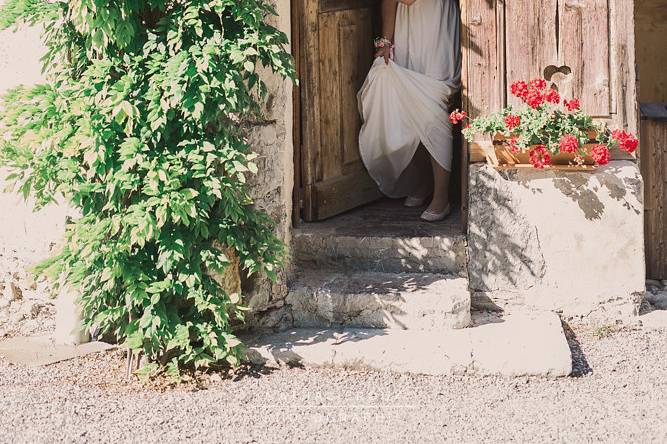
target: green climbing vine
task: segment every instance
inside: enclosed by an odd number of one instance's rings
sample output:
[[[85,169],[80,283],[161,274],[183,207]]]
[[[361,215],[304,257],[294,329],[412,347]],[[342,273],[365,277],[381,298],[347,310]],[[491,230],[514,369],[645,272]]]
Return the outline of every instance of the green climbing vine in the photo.
[[[148,358],[151,371],[161,368],[177,374],[184,365],[199,368],[222,362],[237,366],[243,349],[231,327],[235,319],[244,320],[241,295],[227,293],[211,276],[211,271],[222,272],[231,263],[225,252],[233,251],[248,274],[264,271],[273,277],[282,260],[282,247],[267,216],[253,206],[246,184],[247,175],[258,173],[244,123],[258,117],[268,89],[256,70],[260,65],[286,78],[295,78],[291,56],[286,52],[287,36],[268,23],[276,12],[271,4],[262,0],[75,0],[71,1],[9,0],[0,9],[0,28],[30,24],[42,26],[46,50],[43,60],[47,84],[13,89],[0,100],[0,165],[10,169],[10,178],[19,192],[35,198],[39,208],[62,196],[80,215],[69,223],[61,251],[39,267],[41,271],[79,289],[85,324],[125,342],[130,349]]]

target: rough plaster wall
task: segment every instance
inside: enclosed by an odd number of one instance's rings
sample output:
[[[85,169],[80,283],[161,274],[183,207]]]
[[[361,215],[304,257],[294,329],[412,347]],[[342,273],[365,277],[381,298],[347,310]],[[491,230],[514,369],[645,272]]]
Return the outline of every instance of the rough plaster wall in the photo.
[[[277,224],[277,233],[289,246],[290,242],[293,179],[292,122],[292,84],[264,71],[270,92],[265,121],[253,126],[250,142],[261,157],[257,161],[260,174],[250,180],[256,204],[267,212]],[[68,208],[54,206],[34,214],[31,205],[25,203],[16,194],[0,192],[0,287],[10,288],[10,281],[5,286],[1,277],[6,276],[26,292],[35,285],[28,279],[27,267],[47,257],[51,248],[62,236]],[[23,29],[17,32],[5,31],[0,33],[0,93],[20,84],[31,84],[42,82],[39,59],[45,51],[40,42],[38,29]],[[248,295],[248,303],[253,310],[248,317],[248,325],[259,325],[272,327],[289,324],[292,320],[283,303],[287,293],[286,272],[276,284],[261,275],[244,281],[244,289]],[[290,0],[277,0],[276,5],[279,15],[272,24],[290,35]],[[6,184],[0,181],[0,189],[4,189]]]
[[[640,80],[640,102],[667,102],[667,48],[666,44],[667,38],[667,2],[663,0],[635,0],[635,15],[636,55]]]

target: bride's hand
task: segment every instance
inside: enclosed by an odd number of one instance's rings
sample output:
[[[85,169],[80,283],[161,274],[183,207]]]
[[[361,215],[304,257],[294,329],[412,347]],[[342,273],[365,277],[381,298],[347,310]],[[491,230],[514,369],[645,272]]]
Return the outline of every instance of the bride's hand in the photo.
[[[384,47],[378,48],[377,48],[375,53],[375,57],[383,57],[387,65],[388,63],[391,58],[391,47],[387,46]]]

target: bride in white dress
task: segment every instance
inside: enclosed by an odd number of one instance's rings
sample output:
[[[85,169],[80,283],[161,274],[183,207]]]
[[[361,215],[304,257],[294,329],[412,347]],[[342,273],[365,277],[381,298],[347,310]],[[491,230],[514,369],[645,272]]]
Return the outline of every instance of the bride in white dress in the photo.
[[[428,196],[433,196],[430,204],[422,216],[423,220],[436,221],[446,218],[450,212],[448,192],[453,150],[452,128],[448,116],[448,101],[460,89],[461,77],[460,38],[460,14],[457,0],[382,0],[383,37],[376,39],[376,59],[358,95],[359,107],[363,123],[359,138],[360,153],[365,166],[384,194],[394,198],[406,197],[405,206],[418,207],[425,203]],[[426,172],[417,150],[421,143],[429,155],[433,176]]]

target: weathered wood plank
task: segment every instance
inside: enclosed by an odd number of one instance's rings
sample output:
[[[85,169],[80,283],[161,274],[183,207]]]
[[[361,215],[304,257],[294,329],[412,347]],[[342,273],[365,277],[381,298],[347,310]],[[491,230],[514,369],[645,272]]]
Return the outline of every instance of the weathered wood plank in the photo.
[[[303,196],[303,188],[301,158],[302,145],[301,88],[298,84],[293,86],[292,94],[293,106],[293,127],[292,131],[293,145],[293,162],[295,177],[292,198],[292,220],[294,227],[298,226],[301,221],[301,212]],[[291,26],[291,33],[290,40],[291,52],[293,56],[298,77],[300,78],[302,70],[301,49],[301,40],[300,29],[302,25],[301,20],[301,1],[292,1],[290,10]]]
[[[610,73],[612,89],[612,118],[610,123],[615,126],[623,128],[636,133],[639,128],[639,118],[636,85],[635,58],[634,17],[634,2],[622,0],[611,0],[609,4],[610,12],[610,34],[611,56],[611,68]],[[613,153],[615,158],[626,158],[631,157],[618,153]]]
[[[466,54],[467,64],[467,82],[464,93],[464,106],[472,118],[497,110],[504,105],[504,79],[500,68],[502,57],[502,46],[498,39],[498,16],[503,14],[499,10],[498,0],[470,0],[466,3],[466,20],[463,24],[463,50]]]
[[[470,47],[470,39],[467,31],[468,17],[468,1],[459,2],[462,26],[461,33],[461,42],[462,50],[461,54],[462,60],[462,72],[461,76],[462,82],[461,100],[463,109],[467,108],[466,99],[467,93],[466,86],[469,82],[469,51],[466,49]],[[462,147],[460,155],[462,172],[461,179],[461,225],[467,231],[469,200],[468,192],[469,174],[469,147],[466,140],[462,137]]]
[[[558,11],[558,0],[512,0],[505,2],[505,36],[504,40],[506,55],[506,77],[508,85],[517,80],[526,80],[543,76],[545,67],[553,64],[558,60],[556,27]],[[510,95],[507,100],[509,104],[518,105],[520,100]]]
[[[346,175],[337,176],[326,181],[319,182],[315,185],[314,190],[319,204],[313,217],[313,220],[323,220],[382,197],[382,195],[373,179],[366,172],[362,166],[358,165],[358,169]]]
[[[355,9],[362,8],[371,8],[376,6],[376,0],[320,0],[320,12],[330,12],[334,11]]]
[[[645,242],[647,274],[649,278],[658,279],[667,279],[667,121],[643,120],[641,134],[642,138],[641,159],[640,164],[644,181],[645,233]]]
[[[357,95],[362,86],[373,59],[373,48],[371,43],[373,38],[371,9],[365,9],[360,11],[355,21],[349,21],[343,20],[339,29],[339,36],[341,52],[349,55],[341,58],[341,112],[344,117],[342,131],[342,154],[344,166],[360,161],[359,144],[359,134],[362,122],[359,113]]]
[[[504,72],[504,6],[500,0],[470,0],[461,2],[463,67],[462,75],[463,81],[463,107],[472,118],[498,110],[505,105],[506,87]],[[471,162],[481,161],[474,148],[476,143],[470,144],[466,142],[463,147],[466,153],[464,158]]]
[[[585,111],[595,117],[610,117],[610,86],[609,35],[609,9],[608,0],[559,0],[559,63],[563,66],[568,66],[571,70],[569,82],[571,90],[566,93],[570,97],[575,96],[581,99],[582,107]]]
[[[348,172],[348,165],[360,163],[358,136],[361,125],[356,96],[372,63],[372,13],[370,9],[354,9],[320,14],[320,101],[321,118],[320,149],[320,169],[317,180],[327,180]]]
[[[350,117],[342,115],[341,104],[342,96],[340,87],[342,72],[341,59],[350,55],[342,53],[339,29],[341,21],[345,19],[345,11],[320,14],[319,18],[320,78],[319,90],[320,112],[320,122],[321,128],[319,144],[319,167],[317,177],[318,181],[333,178],[342,173],[341,129],[343,125],[343,120]]]
[[[301,158],[304,207],[304,218],[311,221],[317,204],[312,186],[317,181],[317,147],[319,146],[320,134],[319,85],[319,43],[318,20],[318,3],[314,0],[298,0],[301,13],[300,37],[301,45],[301,78],[302,140],[302,147]]]

